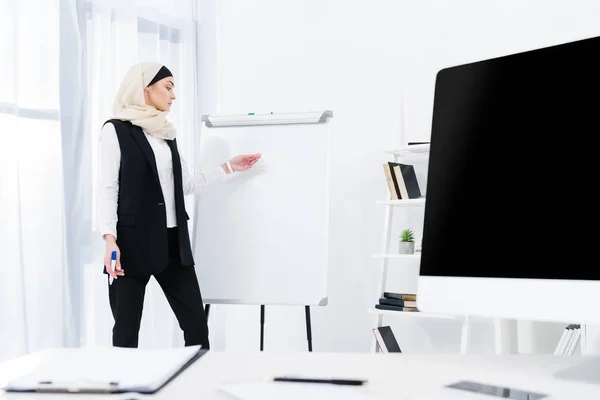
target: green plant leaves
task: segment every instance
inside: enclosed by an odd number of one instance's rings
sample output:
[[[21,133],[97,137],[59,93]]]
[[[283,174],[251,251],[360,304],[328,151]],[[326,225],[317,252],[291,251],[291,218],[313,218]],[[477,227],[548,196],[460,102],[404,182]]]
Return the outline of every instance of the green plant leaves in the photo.
[[[412,230],[408,229],[405,229],[401,231],[400,240],[402,242],[414,242],[414,234]]]

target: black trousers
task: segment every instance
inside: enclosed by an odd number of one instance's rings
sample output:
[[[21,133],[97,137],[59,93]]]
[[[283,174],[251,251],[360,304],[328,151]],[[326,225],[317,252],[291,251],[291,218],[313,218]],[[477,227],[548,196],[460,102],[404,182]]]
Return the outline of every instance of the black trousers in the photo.
[[[205,349],[209,349],[208,328],[200,290],[194,267],[180,265],[179,257],[179,246],[176,228],[169,228],[169,263],[166,269],[154,276],[161,287],[177,319],[180,327],[183,331],[185,346],[200,345]],[[125,275],[117,278],[109,287],[109,300],[114,320],[112,336],[113,347],[138,347],[138,339],[146,287],[151,276],[135,277],[127,276],[127,269],[124,265]]]

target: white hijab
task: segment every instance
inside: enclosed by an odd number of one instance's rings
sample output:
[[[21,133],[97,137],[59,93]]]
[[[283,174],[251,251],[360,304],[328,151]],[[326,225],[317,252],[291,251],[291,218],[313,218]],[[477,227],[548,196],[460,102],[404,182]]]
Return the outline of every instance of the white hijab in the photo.
[[[166,118],[168,111],[161,111],[152,106],[145,104],[144,93],[144,89],[152,80],[163,65],[155,62],[140,62],[130,67],[123,80],[114,100],[113,107],[113,118],[123,120],[131,121],[131,123],[141,128],[147,133],[154,136],[168,140],[173,140],[176,135],[176,131],[173,125]]]

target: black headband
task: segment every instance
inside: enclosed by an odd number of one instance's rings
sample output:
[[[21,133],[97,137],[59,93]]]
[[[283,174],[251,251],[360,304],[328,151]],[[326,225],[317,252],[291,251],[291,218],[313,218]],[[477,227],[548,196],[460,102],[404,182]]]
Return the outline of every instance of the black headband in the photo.
[[[150,86],[155,83],[167,77],[171,77],[173,76],[171,72],[167,67],[163,66],[161,68],[147,86]]]

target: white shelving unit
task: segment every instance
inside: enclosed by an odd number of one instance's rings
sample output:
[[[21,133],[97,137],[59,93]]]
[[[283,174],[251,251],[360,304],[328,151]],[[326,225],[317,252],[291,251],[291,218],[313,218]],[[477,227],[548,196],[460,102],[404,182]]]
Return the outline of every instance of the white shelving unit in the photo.
[[[424,207],[425,203],[424,197],[417,199],[393,200],[380,200],[375,203],[386,208],[385,212],[382,236],[382,243],[381,252],[373,255],[373,257],[379,259],[380,275],[375,299],[382,297],[387,285],[387,277],[390,260],[395,264],[401,263],[405,260],[412,260],[420,258],[420,251],[413,254],[399,254],[391,252],[391,243],[392,223],[394,219],[394,211],[399,207]],[[381,310],[374,307],[367,312],[376,315],[376,326],[382,326],[384,316],[392,316],[400,318],[436,318],[458,320],[462,322],[461,338],[460,353],[466,355],[469,336],[469,325],[467,316],[418,312],[408,312]],[[406,162],[403,158],[423,155],[427,155],[429,151],[429,144],[413,145],[397,149],[383,150],[392,156],[394,162]],[[372,350],[375,352],[379,351],[377,346],[376,339],[372,338]],[[393,267],[401,267],[398,264]]]
[[[421,198],[417,199],[393,200],[382,200],[376,201],[376,205],[385,207],[385,212],[382,236],[382,245],[380,253],[373,254],[374,258],[379,260],[380,275],[375,300],[382,296],[386,289],[388,269],[392,263],[394,268],[402,268],[402,263],[420,258],[420,252],[408,255],[394,253],[391,248],[391,242],[392,225],[397,207],[424,207],[426,199]],[[367,311],[376,316],[376,326],[382,326],[384,316],[390,318],[435,318],[447,320],[456,320],[461,322],[460,354],[467,354],[470,332],[469,316],[465,315],[441,314],[425,312],[406,312],[382,310],[376,309],[374,306]],[[418,156],[425,156],[429,154],[429,144],[420,144],[382,151],[389,155],[394,162],[409,162],[404,159]],[[511,329],[511,321],[498,318],[493,318],[495,354],[505,354],[504,334]],[[588,345],[587,340],[587,326],[581,324],[581,348],[582,354],[586,354]],[[372,338],[372,351],[377,352],[378,348],[375,338]]]

